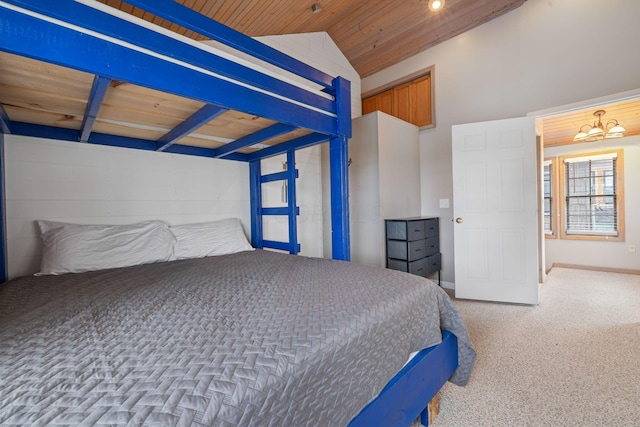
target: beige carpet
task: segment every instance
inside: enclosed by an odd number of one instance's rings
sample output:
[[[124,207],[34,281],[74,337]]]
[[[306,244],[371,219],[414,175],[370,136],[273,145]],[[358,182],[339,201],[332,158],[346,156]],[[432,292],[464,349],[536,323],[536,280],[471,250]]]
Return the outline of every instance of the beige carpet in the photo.
[[[477,362],[468,385],[463,388],[447,383],[440,394],[440,414],[433,427],[491,426],[640,426],[640,276],[556,268],[550,272],[541,292],[541,304],[534,307],[459,300],[454,300],[466,322],[478,354]]]

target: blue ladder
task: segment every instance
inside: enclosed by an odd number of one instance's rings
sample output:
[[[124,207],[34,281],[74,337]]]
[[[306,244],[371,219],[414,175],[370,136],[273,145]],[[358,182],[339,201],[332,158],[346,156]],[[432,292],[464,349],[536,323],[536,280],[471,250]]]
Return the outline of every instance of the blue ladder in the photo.
[[[296,183],[299,173],[295,166],[295,150],[290,150],[286,152],[287,158],[286,169],[280,172],[265,175],[261,175],[261,159],[255,160],[250,162],[251,224],[251,235],[252,245],[256,248],[266,248],[287,251],[291,254],[297,254],[301,251],[297,238],[297,218],[299,211],[296,200]],[[288,216],[288,232],[289,238],[288,242],[265,240],[263,236],[263,217],[272,215]],[[263,207],[262,198],[262,184],[276,181],[284,181],[286,185],[286,207]]]

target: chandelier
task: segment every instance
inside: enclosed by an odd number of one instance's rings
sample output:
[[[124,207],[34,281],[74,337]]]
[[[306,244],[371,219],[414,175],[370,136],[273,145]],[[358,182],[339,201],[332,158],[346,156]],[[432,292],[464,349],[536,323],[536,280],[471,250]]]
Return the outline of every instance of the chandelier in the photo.
[[[618,121],[614,119],[608,120],[604,126],[600,118],[607,113],[605,110],[598,110],[593,113],[594,117],[597,117],[597,121],[594,121],[593,125],[587,124],[580,127],[579,131],[574,137],[573,141],[578,141],[591,142],[603,139],[604,138],[615,138],[622,137],[626,129],[618,123]]]

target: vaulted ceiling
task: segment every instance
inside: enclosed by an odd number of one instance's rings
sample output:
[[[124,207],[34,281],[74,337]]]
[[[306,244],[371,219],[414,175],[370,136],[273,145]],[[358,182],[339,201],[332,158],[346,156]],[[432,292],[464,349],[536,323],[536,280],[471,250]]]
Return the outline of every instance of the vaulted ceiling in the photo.
[[[428,0],[202,0],[176,0],[177,2],[249,36],[260,36],[324,31],[328,33],[361,77],[365,77],[517,8],[526,0],[446,0],[444,8],[436,12],[429,10]],[[102,2],[197,40],[204,40],[203,36],[170,23],[119,0],[99,0]]]

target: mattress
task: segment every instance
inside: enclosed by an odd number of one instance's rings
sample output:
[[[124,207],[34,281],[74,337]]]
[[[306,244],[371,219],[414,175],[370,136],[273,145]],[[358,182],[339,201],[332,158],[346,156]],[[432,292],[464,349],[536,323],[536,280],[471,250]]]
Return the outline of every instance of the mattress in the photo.
[[[402,367],[411,352],[440,343],[442,329],[453,331],[459,341],[459,367],[450,380],[463,386],[468,380],[475,357],[464,323],[444,291],[426,279],[396,271],[352,264],[347,262],[303,257],[259,250],[228,255],[58,276],[18,278],[0,286],[0,425],[191,425],[223,426],[346,425]]]

